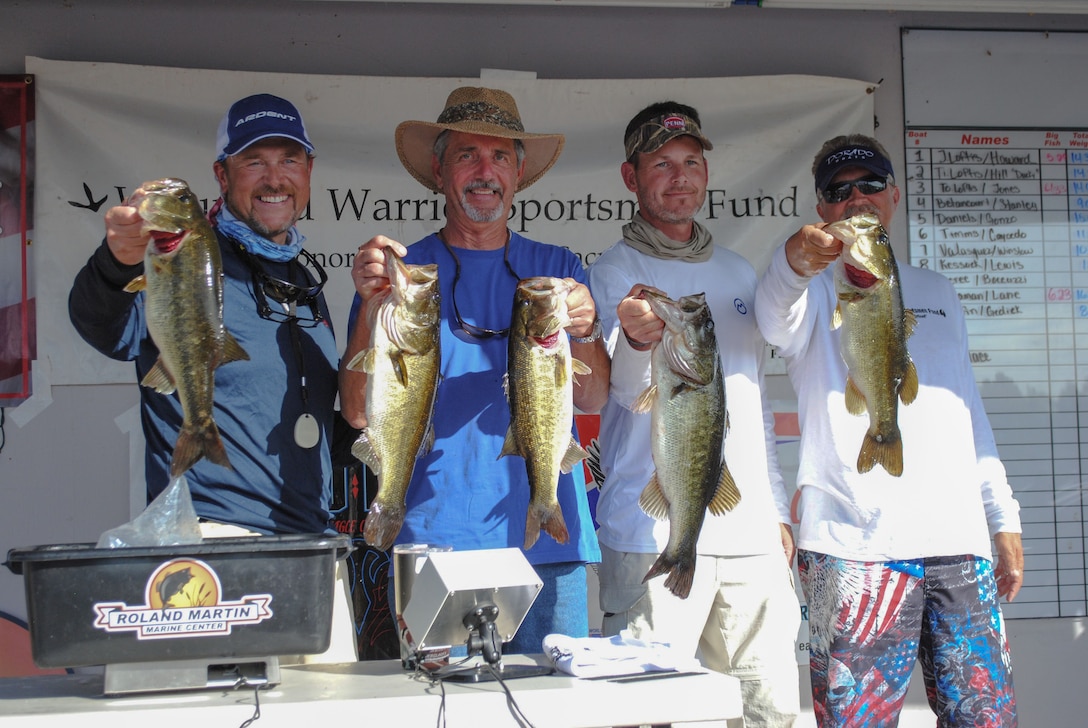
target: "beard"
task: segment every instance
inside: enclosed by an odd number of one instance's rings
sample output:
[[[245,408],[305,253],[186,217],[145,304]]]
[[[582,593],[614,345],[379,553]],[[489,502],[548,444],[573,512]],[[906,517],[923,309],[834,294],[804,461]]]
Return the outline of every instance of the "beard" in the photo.
[[[663,203],[643,189],[639,189],[639,207],[653,218],[668,224],[682,225],[693,221],[701,208],[705,200],[705,191],[698,195],[698,199],[691,203],[678,208],[667,208]]]
[[[478,223],[494,222],[502,218],[505,212],[505,205],[500,205],[491,209],[482,209],[474,205],[470,200],[470,193],[478,189],[486,189],[496,192],[501,200],[503,192],[502,186],[493,182],[475,181],[466,186],[463,191],[460,200],[462,208],[469,219]]]
[[[289,231],[295,224],[300,216],[300,212],[296,208],[287,222],[277,223],[272,227],[270,223],[263,220],[259,217],[256,210],[253,206],[243,215],[232,201],[229,188],[223,200],[233,215],[257,233],[270,240]],[[293,190],[285,189],[275,189],[266,187],[256,192],[256,197],[268,197],[282,195],[288,195],[292,201],[298,200]]]

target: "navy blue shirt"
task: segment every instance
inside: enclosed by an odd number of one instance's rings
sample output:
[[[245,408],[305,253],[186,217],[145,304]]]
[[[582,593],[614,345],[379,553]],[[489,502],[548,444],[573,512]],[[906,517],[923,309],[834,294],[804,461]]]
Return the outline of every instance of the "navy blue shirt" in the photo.
[[[203,458],[186,473],[196,513],[201,518],[234,524],[263,533],[320,533],[329,531],[332,466],[330,448],[336,411],[338,354],[324,296],[317,301],[324,321],[310,328],[260,317],[251,272],[232,242],[220,236],[224,275],[224,324],[251,359],[224,364],[215,370],[214,416],[233,469],[226,469]],[[77,276],[69,298],[70,319],[85,341],[113,359],[135,361],[138,382],[158,359],[159,351],[147,331],[144,306],[145,293],[128,294],[121,289],[143,271],[143,263],[128,267],[118,263],[104,242]],[[178,394],[163,395],[141,385],[141,420],[146,442],[146,473],[149,501],[168,486],[171,457],[183,418]],[[303,448],[294,441],[294,423],[306,411],[317,419],[321,441],[314,448]],[[297,281],[300,264],[260,261],[271,276]],[[306,404],[302,392],[303,372],[306,380]],[[309,315],[309,307],[301,307],[300,313]]]

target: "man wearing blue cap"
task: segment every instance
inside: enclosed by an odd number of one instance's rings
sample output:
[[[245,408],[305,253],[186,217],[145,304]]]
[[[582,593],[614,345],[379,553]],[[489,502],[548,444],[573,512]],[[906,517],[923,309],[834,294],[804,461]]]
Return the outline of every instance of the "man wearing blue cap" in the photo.
[[[327,274],[303,247],[304,238],[294,225],[308,207],[314,148],[299,111],[289,101],[267,93],[243,98],[231,106],[219,125],[213,169],[222,195],[208,214],[220,244],[223,274],[223,312],[225,328],[249,355],[248,360],[233,361],[216,370],[213,407],[230,468],[202,459],[184,473],[205,535],[330,533],[333,428],[340,416],[336,411],[338,353],[322,288]],[[69,300],[70,318],[83,339],[113,359],[135,361],[140,382],[160,356],[147,328],[144,293],[127,293],[123,287],[144,271],[144,255],[151,238],[135,208],[123,203],[105,213],[106,238],[77,276]],[[182,408],[178,397],[140,386],[142,424],[147,444],[145,458],[149,502],[169,485],[172,452],[182,426]],[[355,632],[334,622],[333,650],[327,661],[356,660]],[[350,624],[350,603],[337,598],[338,619]]]
[[[871,136],[854,135],[832,138],[817,154],[813,166],[820,223],[804,226],[778,249],[756,292],[756,315],[761,332],[785,359],[798,400],[801,429],[800,465],[797,480],[801,498],[798,567],[808,606],[812,697],[819,726],[880,726],[897,724],[916,658],[921,666],[928,698],[940,726],[1017,726],[1009,650],[998,598],[1013,599],[1022,585],[1023,557],[1018,504],[1012,494],[972,372],[963,308],[951,283],[937,272],[897,262],[903,307],[917,320],[906,345],[917,374],[917,396],[896,414],[902,442],[902,474],[859,464],[859,450],[870,420],[847,409],[847,368],[840,350],[841,329],[831,326],[840,300],[836,292],[836,268],[858,281],[857,288],[865,290],[867,270],[850,273],[843,242],[825,230],[828,224],[865,213],[874,214],[887,229],[900,197],[887,151]]]

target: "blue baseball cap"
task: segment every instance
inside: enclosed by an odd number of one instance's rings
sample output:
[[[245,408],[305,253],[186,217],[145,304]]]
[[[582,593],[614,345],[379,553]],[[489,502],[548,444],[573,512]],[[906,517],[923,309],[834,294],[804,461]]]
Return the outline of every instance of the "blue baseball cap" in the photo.
[[[220,122],[217,135],[217,162],[240,152],[256,142],[266,138],[281,137],[293,140],[303,145],[309,154],[313,154],[314,147],[308,136],[301,114],[291,102],[270,94],[255,94],[242,99],[233,104]]]
[[[824,190],[833,178],[840,170],[850,167],[860,167],[883,178],[894,176],[892,165],[889,159],[875,147],[864,144],[852,144],[838,149],[826,155],[817,168],[815,176],[815,187],[817,191]]]

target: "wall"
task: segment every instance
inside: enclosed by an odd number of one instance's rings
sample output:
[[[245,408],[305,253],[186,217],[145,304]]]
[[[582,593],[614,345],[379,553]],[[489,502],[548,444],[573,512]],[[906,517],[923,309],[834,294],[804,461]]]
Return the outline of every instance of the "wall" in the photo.
[[[477,76],[481,67],[534,71],[542,78],[683,77],[803,73],[884,81],[875,99],[877,135],[902,163],[903,116],[899,30],[903,27],[1088,30],[1088,16],[839,11],[789,11],[747,7],[695,9],[603,8],[556,6],[446,5],[240,0],[231,2],[158,0],[0,0],[0,74],[22,74],[24,57],[241,70],[387,76]],[[134,386],[55,387],[50,405],[20,428],[7,410],[0,462],[0,551],[37,544],[94,541],[101,531],[129,519],[128,438],[113,422],[137,403]],[[1084,619],[1014,621],[1010,624],[1023,726],[1082,725],[1088,697],[1075,681],[1088,670]],[[24,615],[22,580],[0,570],[0,611]],[[772,398],[789,399],[788,382],[772,383]],[[892,239],[905,240],[905,223],[901,218]],[[360,117],[365,124],[366,99],[359,99]],[[72,241],[91,252],[95,241]]]

